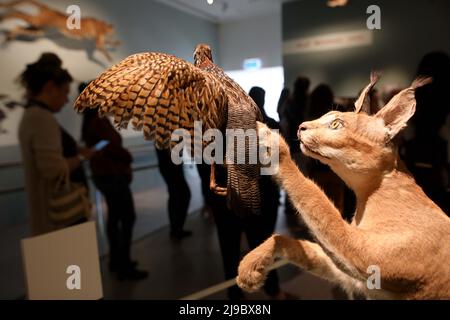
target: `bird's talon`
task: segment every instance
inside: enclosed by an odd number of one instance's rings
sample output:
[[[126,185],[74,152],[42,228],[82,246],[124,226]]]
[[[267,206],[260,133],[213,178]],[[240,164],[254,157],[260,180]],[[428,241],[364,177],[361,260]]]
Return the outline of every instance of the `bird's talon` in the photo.
[[[227,188],[221,187],[220,187],[216,185],[217,186],[212,186],[211,189],[215,194],[222,196],[226,196],[227,194]]]
[[[216,194],[222,196],[226,196],[227,194],[227,188],[218,186],[215,179],[215,164],[213,161],[211,164],[210,183],[210,190],[211,190]]]

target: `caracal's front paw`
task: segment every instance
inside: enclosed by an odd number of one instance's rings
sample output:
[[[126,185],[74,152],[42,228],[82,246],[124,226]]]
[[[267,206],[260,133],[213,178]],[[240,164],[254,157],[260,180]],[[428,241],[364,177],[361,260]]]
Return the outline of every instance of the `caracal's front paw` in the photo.
[[[282,138],[278,132],[274,131],[267,127],[264,123],[257,121],[257,128],[260,146],[268,149],[271,154],[275,154],[273,153],[277,151],[280,157],[285,156],[290,156],[289,148],[287,144],[283,138]]]
[[[270,263],[268,262],[271,260],[262,258],[257,249],[255,249],[246,255],[242,260],[239,266],[238,271],[237,283],[239,287],[249,292],[253,292],[259,290],[263,285],[267,276],[267,270]]]

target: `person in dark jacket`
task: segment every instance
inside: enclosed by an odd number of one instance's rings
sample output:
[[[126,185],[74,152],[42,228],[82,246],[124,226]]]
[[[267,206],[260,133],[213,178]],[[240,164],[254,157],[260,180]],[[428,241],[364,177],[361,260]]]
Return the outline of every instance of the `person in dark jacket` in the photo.
[[[208,188],[204,188],[208,200],[211,204],[212,212],[217,229],[219,244],[221,251],[224,271],[226,279],[231,279],[236,277],[241,256],[241,240],[242,234],[245,234],[249,249],[254,249],[268,238],[274,231],[276,223],[279,201],[279,189],[276,183],[272,180],[271,176],[263,175],[260,179],[261,201],[261,213],[257,215],[245,216],[240,216],[235,212],[227,207],[226,198],[214,193]],[[288,299],[293,297],[280,288],[277,272],[275,270],[270,272],[264,285],[264,290],[271,299]],[[274,120],[268,117],[264,109],[265,95],[264,89],[257,87],[253,87],[249,93],[261,111],[265,123],[273,129],[279,129],[278,123]],[[227,289],[228,296],[230,300],[240,300],[245,298],[244,294],[238,286],[235,285]],[[199,170],[204,185],[208,185],[209,181],[211,166],[204,164],[198,164]],[[226,168],[219,166],[216,169],[216,180],[219,185],[226,185]]]
[[[136,268],[137,262],[132,261],[130,252],[132,241],[132,234],[136,216],[130,184],[132,180],[131,164],[133,160],[131,154],[122,145],[122,138],[112,125],[107,118],[100,118],[96,109],[86,109],[83,120],[82,131],[82,139],[89,147],[94,146],[102,140],[107,141],[106,145],[91,158],[90,163],[94,184],[103,195],[106,201],[108,209],[107,230],[110,252],[109,269],[113,272],[117,271],[119,280],[138,280],[148,277],[148,272]],[[80,85],[80,92],[84,89]]]

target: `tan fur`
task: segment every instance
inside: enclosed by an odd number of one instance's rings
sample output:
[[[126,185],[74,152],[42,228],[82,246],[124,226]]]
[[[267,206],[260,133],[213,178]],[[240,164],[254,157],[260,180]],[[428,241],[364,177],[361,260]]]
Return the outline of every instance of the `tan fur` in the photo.
[[[13,8],[20,5],[32,5],[38,8],[39,12],[35,15],[31,15],[20,11],[12,11],[7,13],[1,17],[2,20],[13,19],[17,19],[25,21],[28,25],[27,27],[19,26],[8,32],[7,39],[12,40],[20,36],[44,36],[46,28],[54,28],[63,34],[67,37],[80,40],[87,39],[95,40],[97,49],[102,52],[109,61],[113,60],[105,48],[105,44],[116,46],[120,44],[120,42],[108,39],[114,32],[113,26],[105,22],[90,17],[81,18],[80,25],[81,29],[71,29],[67,28],[67,15],[51,8],[34,0],[18,0],[8,3],[0,4],[0,8]]]
[[[355,216],[351,224],[345,222],[338,211],[320,188],[300,172],[290,156],[288,147],[282,138],[260,123],[259,128],[266,136],[259,142],[270,147],[272,139],[279,139],[280,163],[276,178],[289,195],[304,220],[309,226],[317,240],[317,244],[306,241],[293,239],[275,234],[243,258],[239,266],[238,285],[249,291],[257,290],[262,286],[269,267],[277,257],[284,258],[317,275],[341,286],[350,293],[359,292],[370,298],[393,299],[450,299],[450,219],[428,198],[399,161],[393,139],[413,114],[415,109],[414,88],[429,83],[429,79],[419,79],[409,88],[402,91],[374,116],[353,112],[344,113],[331,112],[314,121],[303,123],[299,130],[300,146],[303,153],[328,165],[352,188],[357,197],[357,207]],[[369,289],[367,285],[368,269],[372,265],[379,266],[381,273],[381,289]],[[337,119],[343,125],[333,129],[329,126]]]

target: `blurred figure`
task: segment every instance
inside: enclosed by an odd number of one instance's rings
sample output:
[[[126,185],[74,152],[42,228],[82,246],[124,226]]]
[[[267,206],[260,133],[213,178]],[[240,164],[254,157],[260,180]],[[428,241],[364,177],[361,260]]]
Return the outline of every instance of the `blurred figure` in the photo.
[[[423,57],[419,65],[417,73],[418,76],[430,76],[434,78],[432,83],[416,90],[416,113],[411,119],[414,130],[413,138],[405,143],[402,149],[402,153],[406,164],[417,182],[428,196],[445,212],[450,212],[448,194],[446,190],[448,186],[448,141],[440,134],[445,121],[449,114],[450,108],[449,90],[450,86],[450,58],[445,52],[431,52]]]
[[[284,88],[281,92],[278,102],[277,107],[277,112],[279,116],[280,122],[284,115],[285,110],[286,106],[286,103],[289,97],[290,93],[289,89],[288,88]]]
[[[319,185],[326,194],[330,200],[332,200],[336,207],[342,214],[344,210],[344,182],[332,171],[330,167],[314,159],[303,156],[302,158],[304,162],[305,170],[305,174]],[[320,84],[311,92],[308,109],[306,116],[306,121],[311,121],[319,118],[333,109],[334,101],[334,95],[330,87],[324,84]]]
[[[272,118],[268,116],[264,108],[265,102],[265,91],[263,88],[255,86],[250,89],[249,94],[249,95],[254,101],[260,110],[263,117],[263,120],[266,125],[270,128],[279,130],[280,126],[278,122]]]
[[[202,163],[196,165],[197,169],[201,182],[201,186],[203,199],[204,203],[203,204],[203,208],[201,209],[201,213],[204,218],[208,218],[212,212],[212,208],[214,204],[213,194],[210,190],[210,168],[209,170],[210,165]]]
[[[310,80],[305,77],[298,77],[294,84],[293,94],[286,100],[283,116],[280,120],[280,131],[290,148],[291,155],[302,172],[306,169],[302,166],[302,160],[300,156],[299,142],[297,136],[297,131],[300,124],[304,121],[308,98],[308,92],[310,84]],[[303,236],[307,236],[307,230],[299,215],[297,215],[297,211],[287,195],[285,197],[285,213],[288,220],[288,224],[296,229],[297,232]]]
[[[212,203],[212,211],[217,228],[226,279],[231,279],[236,277],[239,264],[241,257],[241,237],[244,232],[250,249],[254,249],[269,237],[274,231],[276,223],[279,201],[279,190],[278,186],[271,178],[271,176],[260,176],[261,208],[261,213],[258,215],[244,216],[239,216],[227,207],[225,197],[216,195],[208,188],[209,197]],[[259,87],[252,87],[249,93],[261,111],[264,120],[272,129],[279,129],[278,122],[268,117],[264,109],[265,97],[265,90]],[[264,287],[265,292],[273,299],[284,299],[289,298],[287,294],[280,290],[278,276],[276,271],[273,271],[268,274]],[[235,285],[228,289],[228,297],[232,300],[240,300],[245,298],[241,289]],[[219,185],[226,185],[226,169],[221,166],[216,166],[216,180]],[[202,181],[209,184],[210,165],[200,164],[203,175]]]
[[[136,269],[137,262],[131,260],[132,234],[136,216],[132,194],[130,187],[132,176],[131,164],[133,160],[131,154],[122,145],[122,138],[107,118],[99,118],[97,109],[88,109],[84,111],[82,127],[82,139],[88,147],[95,147],[100,141],[105,145],[91,158],[90,165],[94,184],[104,197],[108,208],[107,225],[107,234],[110,252],[109,257],[109,270],[118,273],[119,280],[138,280],[148,277],[148,272]],[[87,84],[81,84],[79,88],[81,94]]]
[[[43,53],[36,63],[29,64],[19,77],[20,84],[25,88],[27,102],[18,130],[24,168],[30,218],[30,229],[33,236],[49,232],[61,227],[56,225],[49,217],[49,203],[52,193],[56,188],[58,182],[69,173],[72,182],[80,182],[86,184],[86,179],[81,163],[93,155],[94,150],[79,147],[74,140],[58,123],[54,115],[62,109],[67,102],[72,78],[66,69],[62,69],[62,62],[58,56],[52,53]],[[87,218],[81,218],[76,223],[85,222]]]
[[[310,84],[310,79],[303,77],[298,77],[295,82],[293,94],[287,99],[280,125],[282,134],[291,149],[291,155],[297,154],[299,150],[298,145],[297,131],[299,126],[304,120],[305,113],[308,99],[308,92]]]
[[[167,186],[169,195],[168,204],[168,209],[170,225],[170,236],[175,239],[179,240],[192,235],[192,232],[188,230],[184,230],[184,226],[188,212],[191,195],[190,190],[183,171],[183,164],[177,165],[172,162],[170,149],[160,150],[155,148],[158,160],[159,170]]]
[[[310,96],[306,114],[305,117],[305,121],[311,121],[319,118],[328,112],[332,110],[334,101],[334,95],[331,89],[328,85],[323,84],[319,84],[312,92]]]

